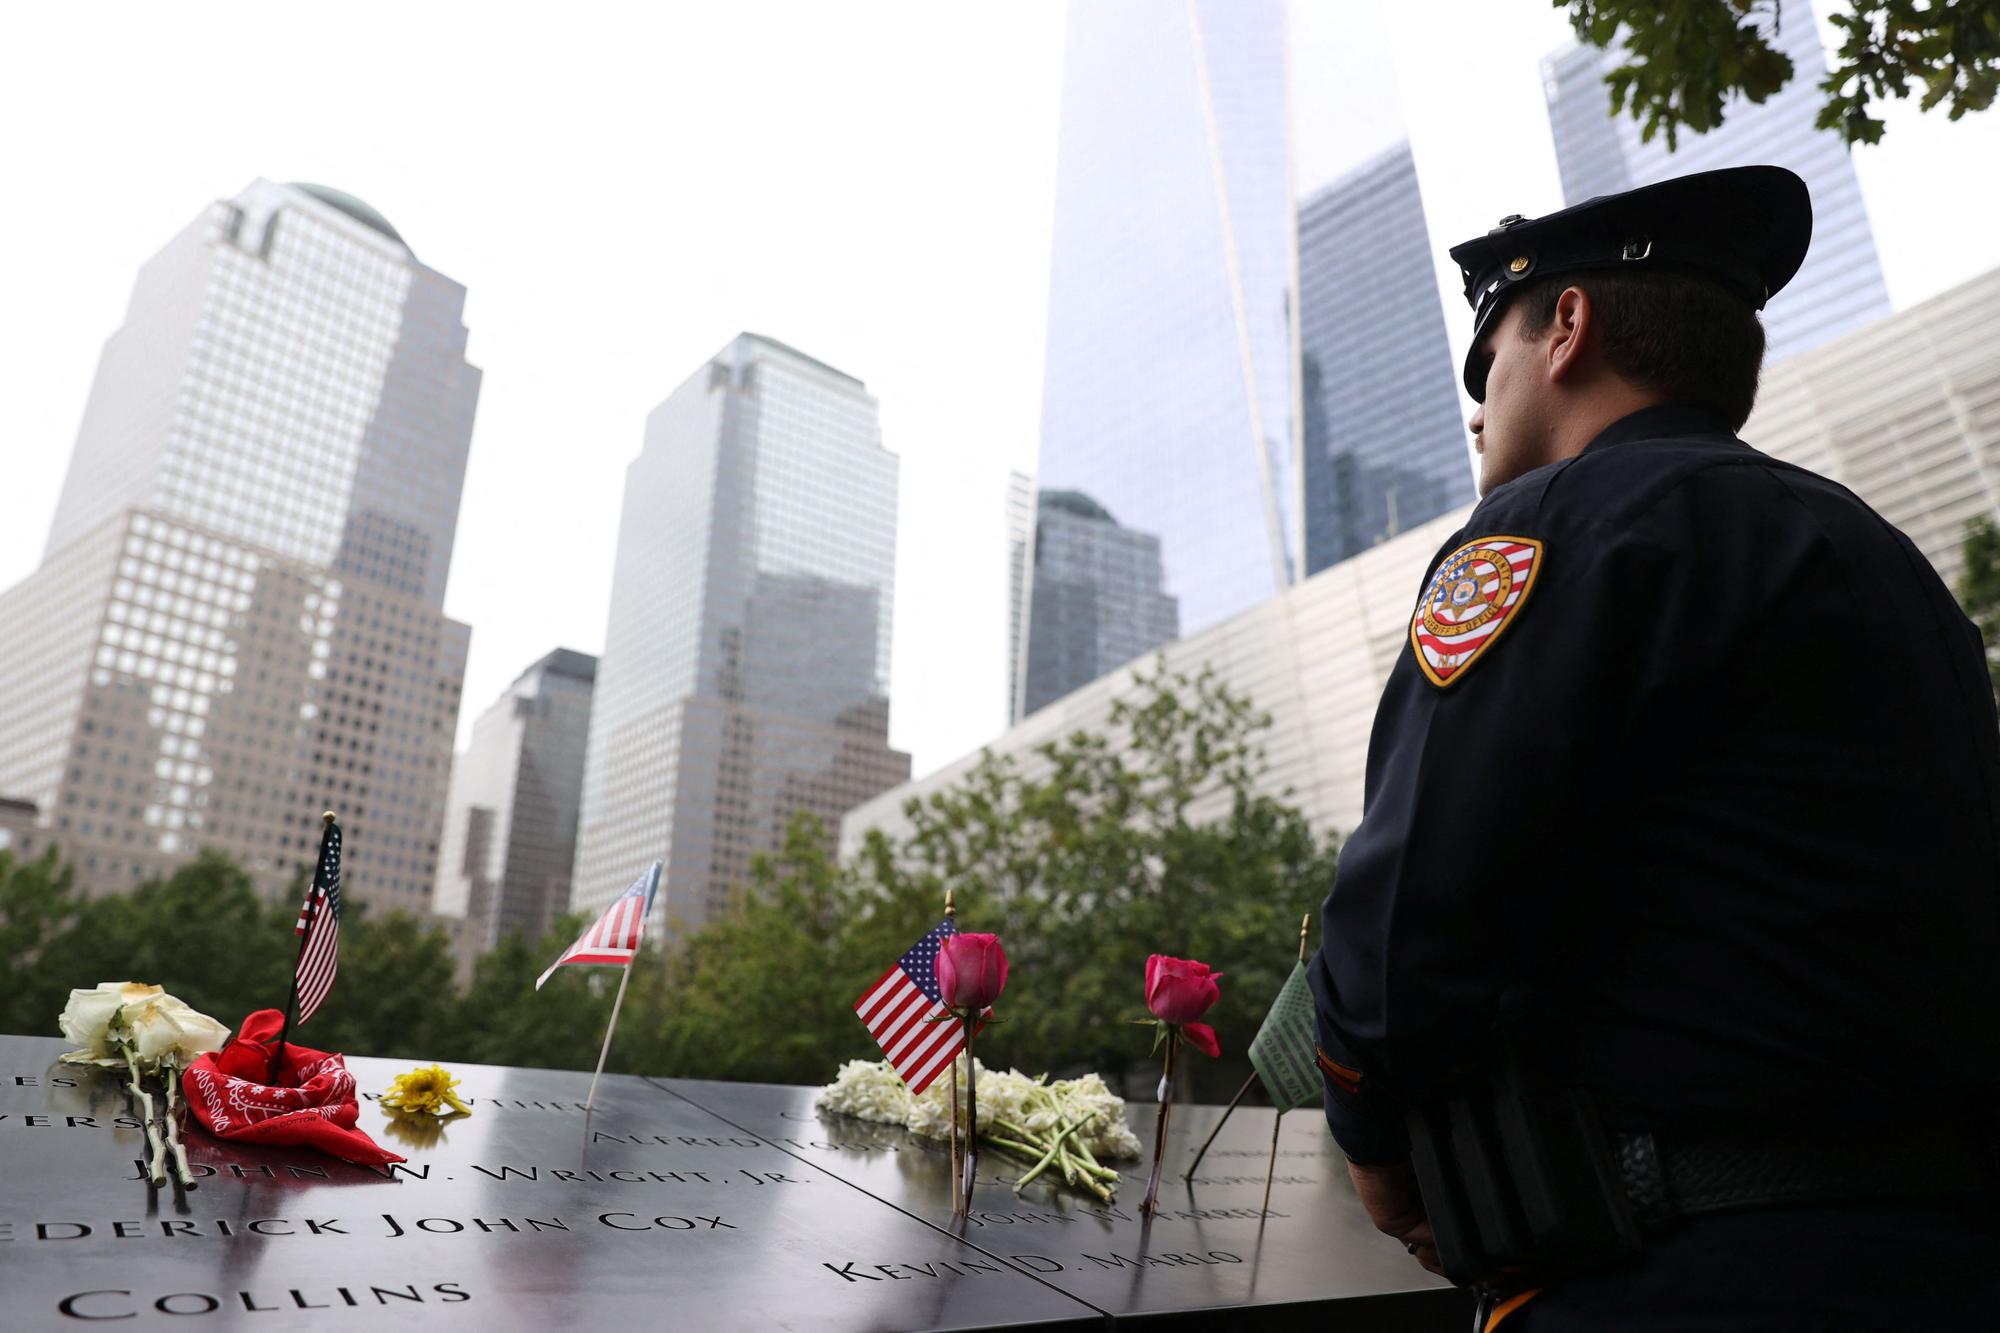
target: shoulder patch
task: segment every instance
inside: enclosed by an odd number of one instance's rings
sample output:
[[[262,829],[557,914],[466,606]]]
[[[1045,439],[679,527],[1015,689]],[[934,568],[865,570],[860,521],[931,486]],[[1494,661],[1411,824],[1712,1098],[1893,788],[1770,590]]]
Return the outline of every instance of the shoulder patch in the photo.
[[[1538,574],[1545,547],[1539,540],[1496,534],[1466,542],[1442,561],[1426,586],[1413,615],[1409,637],[1419,666],[1434,685],[1443,688],[1455,682],[1481,655],[1488,651],[1520,611]]]

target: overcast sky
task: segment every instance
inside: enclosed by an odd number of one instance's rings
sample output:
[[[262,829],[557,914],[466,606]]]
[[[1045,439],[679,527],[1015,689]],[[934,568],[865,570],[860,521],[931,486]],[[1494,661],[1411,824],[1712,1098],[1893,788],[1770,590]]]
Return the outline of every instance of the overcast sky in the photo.
[[[644,413],[744,328],[773,335],[864,379],[881,402],[885,444],[903,460],[891,736],[922,773],[979,746],[1004,726],[1005,476],[1034,468],[1061,67],[1060,4],[739,3],[544,7],[456,4],[10,6],[0,21],[0,99],[11,206],[1,211],[0,588],[37,565],[102,341],[120,324],[137,268],[204,207],[259,177],[327,182],[365,198],[392,220],[421,259],[466,285],[471,359],[485,371],[446,610],[474,627],[461,730],[528,663],[553,647],[602,648],[623,469],[639,449]],[[1546,0],[1295,0],[1292,13],[1299,186],[1306,191],[1408,133],[1444,277],[1443,249],[1512,211],[1533,215],[1561,206],[1537,63],[1567,32]],[[1892,298],[1899,309],[2000,263],[2000,116],[1949,123],[1894,111],[1886,146],[1856,158]],[[1461,354],[1468,323],[1452,289],[1449,326]]]

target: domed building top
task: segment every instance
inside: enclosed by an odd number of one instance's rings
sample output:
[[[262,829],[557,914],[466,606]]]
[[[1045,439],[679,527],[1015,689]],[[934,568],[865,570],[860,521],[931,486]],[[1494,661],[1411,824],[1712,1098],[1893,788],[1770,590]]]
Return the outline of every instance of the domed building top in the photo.
[[[351,217],[408,249],[408,244],[396,229],[380,212],[364,201],[344,191],[326,185],[303,182],[290,182],[291,187],[309,195]]]
[[[1055,509],[1078,517],[1106,522],[1116,525],[1116,520],[1104,506],[1081,491],[1056,489],[1040,492],[1038,503],[1039,507]]]

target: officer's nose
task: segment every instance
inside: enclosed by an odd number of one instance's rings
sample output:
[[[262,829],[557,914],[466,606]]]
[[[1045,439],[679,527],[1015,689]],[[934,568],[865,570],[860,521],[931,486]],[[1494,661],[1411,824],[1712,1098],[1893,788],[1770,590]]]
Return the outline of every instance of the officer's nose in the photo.
[[[1470,432],[1476,437],[1483,435],[1484,423],[1484,407],[1482,403],[1475,412],[1468,425]]]

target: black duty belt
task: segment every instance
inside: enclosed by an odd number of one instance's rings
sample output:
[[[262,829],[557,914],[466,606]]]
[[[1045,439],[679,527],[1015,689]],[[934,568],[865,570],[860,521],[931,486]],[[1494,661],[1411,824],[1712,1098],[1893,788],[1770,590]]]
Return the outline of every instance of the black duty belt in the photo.
[[[1617,1168],[1640,1225],[1653,1230],[1683,1216],[1793,1205],[1949,1197],[1992,1192],[1995,1184],[1994,1154],[1985,1139],[1956,1125],[1909,1126],[1893,1137],[1819,1134],[1700,1137],[1613,1133]]]

